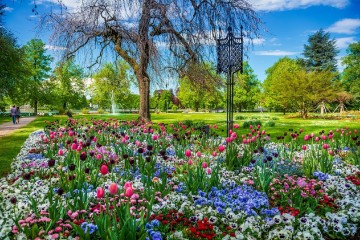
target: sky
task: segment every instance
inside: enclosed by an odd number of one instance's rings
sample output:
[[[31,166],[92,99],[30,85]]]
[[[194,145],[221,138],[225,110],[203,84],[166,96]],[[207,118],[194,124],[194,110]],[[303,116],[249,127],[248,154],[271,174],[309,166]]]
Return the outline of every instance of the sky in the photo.
[[[286,56],[293,58],[302,57],[302,53],[309,36],[321,29],[329,32],[331,37],[336,40],[336,45],[339,49],[338,60],[338,67],[340,71],[344,68],[341,64],[341,57],[346,56],[346,50],[349,44],[360,40],[360,0],[250,0],[263,23],[264,30],[260,38],[255,40],[253,45],[246,53],[245,61],[247,60],[261,82],[267,77],[265,71],[275,63],[280,58]],[[49,40],[50,32],[40,32],[36,29],[38,17],[33,11],[35,1],[38,10],[47,10],[55,5],[58,0],[2,0],[7,5],[5,19],[5,27],[13,33],[17,39],[20,45],[26,44],[26,42],[33,38],[39,38],[44,41],[49,52],[55,57],[59,55],[59,48],[51,45]],[[71,7],[75,4],[75,0],[63,0],[64,3]]]

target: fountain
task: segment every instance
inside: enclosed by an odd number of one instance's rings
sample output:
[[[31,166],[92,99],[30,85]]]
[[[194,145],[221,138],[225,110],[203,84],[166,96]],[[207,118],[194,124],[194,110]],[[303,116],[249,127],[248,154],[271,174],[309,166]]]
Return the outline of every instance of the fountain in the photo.
[[[114,92],[113,90],[111,93],[111,106],[112,114],[116,114],[116,106]]]

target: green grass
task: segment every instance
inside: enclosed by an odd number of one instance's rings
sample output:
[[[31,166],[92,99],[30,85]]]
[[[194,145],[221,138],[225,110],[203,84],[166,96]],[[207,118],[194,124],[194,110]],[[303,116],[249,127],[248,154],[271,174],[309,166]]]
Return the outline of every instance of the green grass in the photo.
[[[241,115],[246,118],[242,120],[235,120],[235,122],[242,126],[243,122],[255,118],[261,121],[263,125],[269,121],[275,122],[275,127],[262,127],[271,135],[272,139],[276,141],[276,136],[281,136],[290,129],[298,132],[301,127],[304,131],[303,135],[313,132],[316,134],[322,130],[328,131],[332,129],[343,128],[347,126],[353,129],[360,129],[360,120],[334,120],[312,119],[289,118],[290,115],[283,115],[280,113],[242,113],[237,115]],[[30,133],[36,130],[41,129],[46,125],[44,121],[64,120],[68,118],[65,116],[53,116],[51,117],[39,117],[29,124],[17,130],[10,135],[0,138],[0,176],[3,176],[9,172],[12,160],[18,154],[23,143],[28,137]],[[217,124],[220,128],[216,131],[220,136],[225,136],[226,122],[226,113],[190,113],[186,114],[178,113],[163,113],[159,114],[153,114],[152,119],[154,123],[172,123],[186,120],[201,121],[211,124]],[[134,114],[124,114],[120,115],[77,115],[73,117],[76,119],[86,118],[101,119],[115,118],[122,120],[132,120],[137,119],[138,115]],[[249,129],[245,129],[241,127],[237,130],[241,134],[249,133]]]
[[[0,124],[12,121],[11,117],[0,117]]]

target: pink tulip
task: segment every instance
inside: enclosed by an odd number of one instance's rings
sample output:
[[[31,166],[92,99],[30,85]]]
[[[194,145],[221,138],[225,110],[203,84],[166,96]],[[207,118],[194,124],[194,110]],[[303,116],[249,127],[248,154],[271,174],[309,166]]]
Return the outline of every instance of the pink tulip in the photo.
[[[251,129],[253,129],[253,126],[251,125],[248,127]]]
[[[217,152],[215,151],[213,151],[212,156],[215,157],[217,156]]]
[[[152,140],[154,140],[154,141],[158,139],[158,136],[156,135],[152,135]]]
[[[61,148],[58,152],[58,155],[62,156],[64,153],[62,149]]]
[[[100,169],[100,171],[102,175],[106,175],[109,171],[108,170],[108,166],[104,164],[103,164]]]
[[[201,157],[201,155],[202,155],[200,151],[199,151],[196,153],[197,157]]]
[[[117,193],[118,189],[118,187],[116,183],[112,183],[111,185],[110,183],[109,190],[110,194],[115,195]]]
[[[226,139],[226,143],[229,143],[233,140],[231,138],[227,137]]]
[[[97,187],[97,198],[103,198],[105,194],[105,192],[103,188],[99,187],[98,189]]]
[[[133,194],[133,189],[129,187],[129,188],[126,189],[125,194],[126,197],[131,197]]]
[[[330,146],[327,144],[323,144],[323,149],[325,149],[325,150],[329,148]]]
[[[239,128],[239,124],[234,124],[234,126],[232,126],[236,129],[237,129]]]
[[[223,152],[225,150],[225,146],[224,145],[220,145],[218,149],[219,149],[219,152]]]
[[[206,171],[207,174],[211,174],[212,170],[211,172],[211,168],[207,168]]]
[[[305,141],[307,141],[311,138],[310,137],[309,135],[305,135],[304,138]]]
[[[71,130],[69,133],[69,136],[73,136],[74,134]]]
[[[97,141],[97,138],[95,136],[92,141],[95,142]]]
[[[102,156],[101,154],[97,154],[96,157],[97,160],[101,160]]]
[[[130,182],[126,182],[124,185],[124,189],[131,188],[132,188],[132,183]]]
[[[202,168],[207,168],[208,166],[209,165],[205,162],[202,163]]]
[[[319,137],[316,137],[315,140],[317,143],[319,141]]]
[[[191,152],[188,148],[185,152],[185,156],[188,157],[192,156],[191,155]]]
[[[303,145],[302,147],[302,151],[303,149],[304,151],[307,149],[306,145]]]
[[[322,140],[326,140],[326,135],[321,135]]]
[[[332,155],[334,154],[332,149],[329,149],[328,152],[331,156]]]
[[[77,148],[77,144],[75,143],[74,142],[71,146],[72,151],[73,150],[76,150]]]

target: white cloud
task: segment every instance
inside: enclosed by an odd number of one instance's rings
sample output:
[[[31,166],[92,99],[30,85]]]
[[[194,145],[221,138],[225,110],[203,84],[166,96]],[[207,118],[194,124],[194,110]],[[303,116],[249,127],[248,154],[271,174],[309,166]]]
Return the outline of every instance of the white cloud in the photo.
[[[340,49],[347,48],[349,44],[350,44],[356,41],[354,37],[345,37],[343,38],[339,38],[335,39],[336,41],[336,47]]]
[[[250,3],[252,3],[256,10],[267,11],[275,11],[288,10],[300,8],[306,8],[308,7],[321,5],[325,6],[329,6],[337,8],[343,8],[349,4],[349,0],[250,0]]]
[[[271,56],[282,56],[295,55],[299,53],[297,52],[286,51],[278,50],[267,50],[265,51],[254,51],[255,56],[256,55]]]
[[[256,45],[260,45],[264,43],[265,41],[265,39],[263,38],[255,38],[257,39],[253,39],[253,44]]]
[[[79,8],[77,7],[81,6],[81,1],[79,0],[59,0],[61,1],[57,0],[39,0],[35,3],[40,4],[44,4],[48,3],[61,4],[69,8]]]
[[[50,51],[62,51],[67,49],[65,47],[50,45],[45,45],[45,49],[49,50]]]
[[[2,9],[7,12],[12,12],[13,10],[14,9],[10,7],[6,7]]]
[[[336,22],[328,28],[326,29],[325,30],[329,32],[336,33],[351,34],[355,33],[356,29],[360,27],[360,19],[354,19],[346,18],[348,19],[343,19]]]

